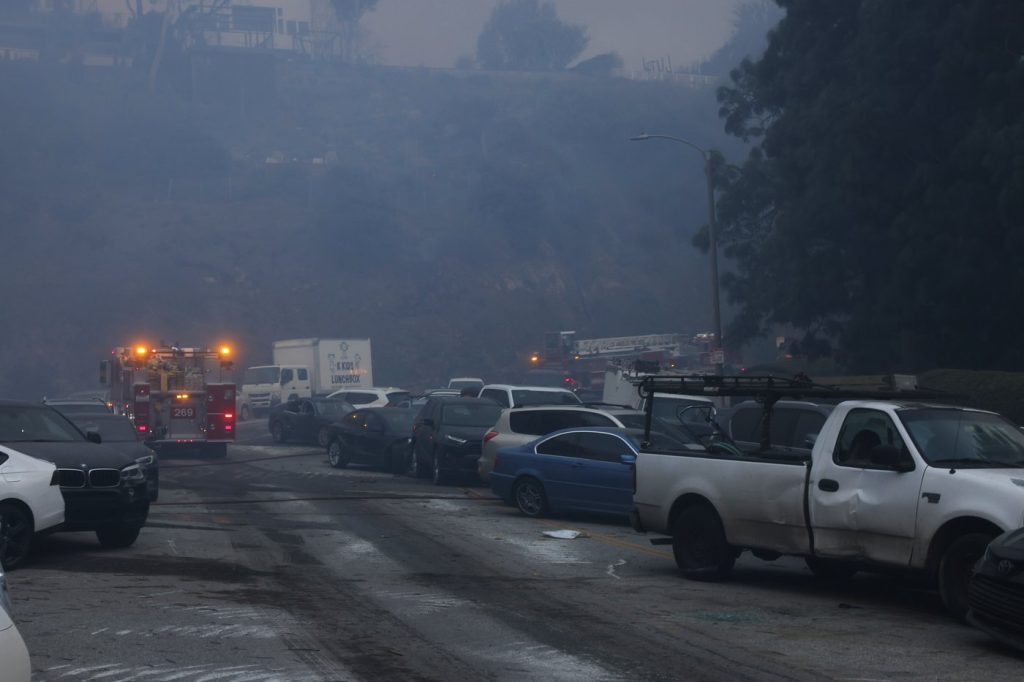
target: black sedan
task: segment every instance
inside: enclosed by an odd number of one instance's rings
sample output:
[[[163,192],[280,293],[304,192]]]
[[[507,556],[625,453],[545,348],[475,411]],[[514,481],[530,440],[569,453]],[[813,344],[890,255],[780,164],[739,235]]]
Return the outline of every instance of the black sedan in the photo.
[[[969,622],[995,638],[1024,652],[1024,528],[1002,534],[990,543],[984,555],[977,565],[969,587],[969,610],[966,616]]]
[[[401,474],[408,470],[411,460],[411,448],[410,441],[413,422],[418,411],[414,409],[387,407],[375,407],[356,410],[330,426],[327,450],[329,463],[336,468],[342,468],[351,463],[366,464]]]
[[[84,433],[95,432],[101,436],[102,442],[108,449],[115,450],[129,457],[138,464],[146,479],[148,495],[151,502],[158,500],[159,480],[159,467],[156,453],[145,445],[128,417],[109,413],[105,414],[76,414],[67,415],[69,419]]]
[[[268,427],[275,443],[283,443],[290,440],[315,443],[325,448],[328,444],[328,426],[354,410],[353,406],[346,401],[326,398],[300,398],[287,401],[272,408],[268,417]]]

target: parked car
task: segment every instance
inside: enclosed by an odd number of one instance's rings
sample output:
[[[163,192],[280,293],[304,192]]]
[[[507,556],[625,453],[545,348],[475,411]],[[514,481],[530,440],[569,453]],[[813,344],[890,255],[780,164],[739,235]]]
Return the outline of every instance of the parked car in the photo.
[[[989,543],[980,561],[976,564],[969,588],[969,608],[967,619],[970,623],[997,639],[1024,652],[1024,527],[1000,535]]]
[[[605,409],[594,409],[581,406],[553,406],[517,408],[503,410],[497,422],[484,436],[481,456],[478,462],[478,474],[483,481],[488,481],[496,453],[502,448],[524,445],[540,437],[562,429],[588,426],[630,428],[643,428],[645,415],[641,411],[619,407],[609,407]]]
[[[145,476],[141,468],[131,457],[101,445],[102,437],[97,433],[83,434],[65,417],[55,410],[43,404],[0,400],[0,445],[55,464],[65,507],[65,520],[60,529],[70,531],[95,531],[100,544],[109,547],[127,547],[134,543],[147,518],[150,504]]]
[[[456,390],[458,392],[463,389],[470,388],[481,389],[485,384],[481,378],[473,377],[454,377],[449,380],[447,388]]]
[[[418,409],[425,405],[430,397],[441,397],[445,396],[452,397],[457,397],[461,395],[463,389],[434,388],[426,390],[423,394],[417,395],[411,397],[409,406]]]
[[[814,444],[828,416],[836,406],[802,401],[778,401],[773,408],[770,425],[771,445],[776,451],[797,454],[810,455]],[[745,401],[730,408],[726,418],[719,417],[718,422],[726,431],[737,446],[744,450],[752,451],[760,448],[760,432],[763,404],[755,401]]]
[[[0,663],[2,667],[0,671],[0,678],[5,682],[29,682],[31,675],[31,667],[29,654],[23,639],[13,621],[7,580],[2,567],[0,567]]]
[[[633,466],[640,448],[643,430],[602,427],[577,427],[560,430],[524,445],[499,449],[490,479],[493,491],[504,500],[518,507],[523,514],[533,517],[568,511],[600,512],[627,515],[633,508]],[[663,433],[651,432],[661,449],[702,451],[702,447],[693,443],[687,444]]]
[[[581,401],[576,394],[567,389],[544,386],[526,386],[503,384],[491,384],[483,387],[477,397],[490,400],[505,408],[519,407],[535,405],[580,405]]]
[[[341,399],[323,398],[298,398],[289,400],[271,408],[268,417],[268,428],[275,443],[282,443],[292,440],[314,443],[326,448],[328,444],[329,426],[355,409],[353,405]]]
[[[458,397],[437,397],[430,399],[417,415],[412,431],[413,457],[412,469],[418,478],[432,477],[434,484],[443,484],[453,473],[470,473],[476,471],[483,436],[498,419],[502,409],[493,402],[476,398]]]
[[[57,410],[66,416],[74,414],[111,414],[114,412],[113,407],[109,402],[99,398],[92,398],[90,399],[43,399],[43,403]]]
[[[53,529],[64,521],[65,505],[58,483],[56,468],[54,464],[34,458],[7,447],[0,447],[0,565],[12,570],[20,565],[28,555],[34,535],[40,532]]]
[[[374,388],[344,389],[332,393],[327,396],[328,399],[338,399],[346,401],[356,408],[392,406],[390,407],[409,407],[412,397],[408,390],[392,387]]]
[[[328,427],[328,461],[334,468],[342,468],[351,463],[365,464],[392,471],[397,474],[407,472],[411,462],[411,440],[413,423],[419,410],[408,408],[377,408],[356,409]]]
[[[157,501],[159,490],[159,464],[156,452],[149,448],[128,417],[114,414],[72,414],[67,417],[84,433],[92,431],[99,433],[105,446],[122,453],[133,459],[138,464],[146,478],[148,497],[151,502]]]

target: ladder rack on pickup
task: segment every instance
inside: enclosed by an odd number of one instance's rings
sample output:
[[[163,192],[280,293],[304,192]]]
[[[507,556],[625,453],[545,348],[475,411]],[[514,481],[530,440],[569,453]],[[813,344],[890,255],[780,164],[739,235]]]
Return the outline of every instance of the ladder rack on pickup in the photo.
[[[764,404],[760,427],[760,450],[767,450],[770,446],[770,418],[775,403],[782,399],[831,401],[856,400],[951,402],[965,402],[965,397],[931,389],[875,388],[864,389],[853,386],[818,384],[805,377],[785,378],[770,376],[666,375],[651,375],[643,378],[638,384],[638,393],[646,400],[645,440],[649,440],[655,394],[701,395],[707,397],[741,397],[752,398]],[[883,376],[879,384],[895,385]]]

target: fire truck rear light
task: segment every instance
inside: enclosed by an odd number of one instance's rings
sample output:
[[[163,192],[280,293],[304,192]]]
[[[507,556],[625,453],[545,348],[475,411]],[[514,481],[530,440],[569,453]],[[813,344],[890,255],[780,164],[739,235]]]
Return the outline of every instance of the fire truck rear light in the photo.
[[[225,414],[224,417],[226,419],[231,419],[233,418],[233,414],[227,413],[229,414]]]
[[[233,430],[233,426],[231,425],[225,425],[224,428],[226,431],[230,431]]]
[[[145,425],[138,425],[137,429],[138,429],[139,432],[146,432],[147,430],[147,426]]]

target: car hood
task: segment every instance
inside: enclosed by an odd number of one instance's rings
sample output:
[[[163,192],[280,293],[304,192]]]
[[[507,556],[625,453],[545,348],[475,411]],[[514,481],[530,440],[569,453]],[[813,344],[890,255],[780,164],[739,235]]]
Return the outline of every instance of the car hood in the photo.
[[[5,446],[36,458],[54,463],[57,467],[81,469],[83,465],[87,468],[113,468],[120,469],[129,464],[134,463],[134,458],[105,446],[86,441],[75,442],[22,442],[0,443]]]
[[[154,454],[153,451],[140,442],[124,441],[126,442],[105,442],[103,445],[104,448],[115,451],[124,455],[134,461],[138,458]]]
[[[990,543],[989,548],[990,552],[1000,559],[1007,559],[1017,562],[1024,562],[1024,528],[1005,533],[994,540]]]

